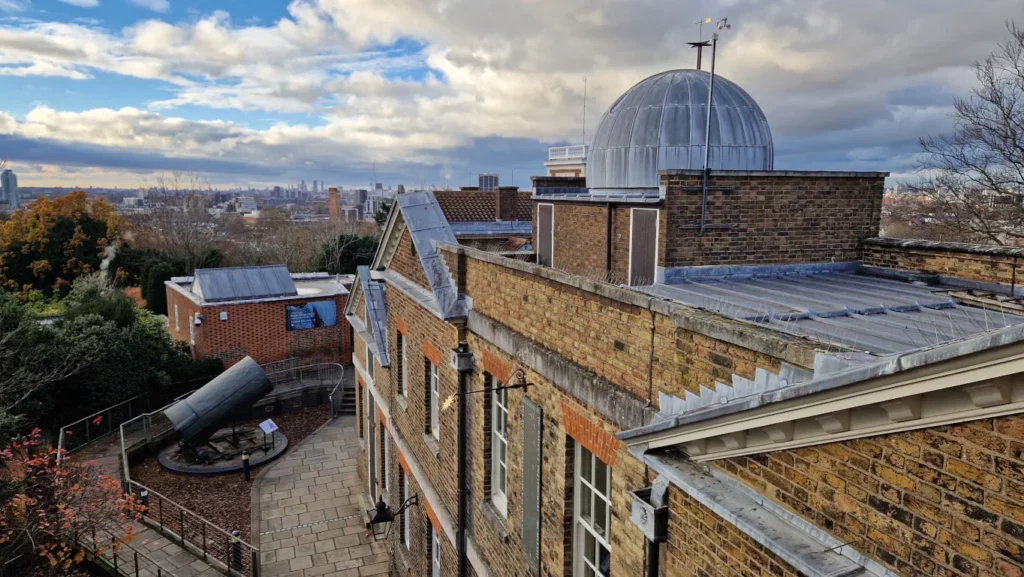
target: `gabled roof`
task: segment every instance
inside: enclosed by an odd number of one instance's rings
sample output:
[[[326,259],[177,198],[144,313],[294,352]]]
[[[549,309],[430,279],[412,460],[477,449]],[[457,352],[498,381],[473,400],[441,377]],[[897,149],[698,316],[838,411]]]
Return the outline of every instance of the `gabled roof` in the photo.
[[[345,316],[354,329],[367,343],[371,347],[381,366],[386,367],[391,366],[388,351],[386,302],[385,295],[385,283],[371,278],[371,272],[368,266],[360,266],[357,270],[357,278],[345,308]],[[358,315],[356,309],[360,294],[364,296],[363,301],[365,324]]]
[[[372,265],[372,270],[383,270],[389,266],[402,234],[408,230],[441,318],[446,319],[465,317],[464,304],[459,300],[455,283],[440,252],[436,248],[436,243],[456,244],[457,240],[433,192],[422,191],[398,195],[391,208],[385,228],[385,232]]]
[[[196,269],[194,276],[194,282],[191,290],[207,302],[217,302],[289,296],[295,296],[299,294],[286,265],[272,265],[257,267],[239,267],[208,269]]]

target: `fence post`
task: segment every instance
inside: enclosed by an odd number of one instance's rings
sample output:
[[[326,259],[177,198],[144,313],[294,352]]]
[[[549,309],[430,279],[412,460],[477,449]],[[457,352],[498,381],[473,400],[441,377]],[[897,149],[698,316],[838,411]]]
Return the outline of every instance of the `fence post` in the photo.
[[[259,573],[259,552],[254,550],[250,550],[250,564],[249,577],[258,577]]]
[[[135,577],[139,577],[139,569],[138,556],[138,552],[134,550],[134,559]]]
[[[180,537],[182,546],[184,547],[185,537],[185,532],[184,509],[180,509],[179,514],[180,520],[179,518],[180,526],[179,524],[180,533]]]
[[[205,561],[207,560],[206,527],[206,523],[202,523],[202,541],[203,545],[202,549],[203,553],[203,560]]]

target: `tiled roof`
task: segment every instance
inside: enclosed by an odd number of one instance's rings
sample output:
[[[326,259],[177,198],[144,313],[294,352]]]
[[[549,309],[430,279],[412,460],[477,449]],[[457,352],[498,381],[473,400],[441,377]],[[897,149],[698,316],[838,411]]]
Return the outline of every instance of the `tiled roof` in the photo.
[[[497,192],[489,191],[444,190],[446,191],[435,191],[434,194],[446,218],[450,223],[459,222],[492,222],[497,219]],[[516,201],[516,218],[511,220],[525,221],[532,220],[532,209],[531,194],[526,191],[518,191]]]

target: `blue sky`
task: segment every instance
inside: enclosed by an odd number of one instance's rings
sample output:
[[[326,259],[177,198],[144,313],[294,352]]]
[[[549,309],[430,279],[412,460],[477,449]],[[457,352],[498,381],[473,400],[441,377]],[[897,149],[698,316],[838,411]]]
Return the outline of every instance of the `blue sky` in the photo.
[[[547,147],[576,141],[583,127],[583,77],[587,77],[587,134],[593,134],[601,112],[636,81],[665,69],[693,67],[693,55],[682,45],[696,34],[692,23],[704,16],[728,16],[734,27],[723,36],[717,70],[745,88],[761,104],[772,126],[777,152],[776,168],[891,171],[896,179],[913,177],[919,137],[949,131],[952,99],[968,95],[974,81],[970,65],[997,48],[1008,19],[1024,20],[1024,6],[1017,0],[901,0],[897,5],[879,0],[733,0],[729,3],[643,0],[561,0],[553,4],[519,0],[292,0],[0,0],[0,152],[18,172],[23,185],[136,186],[151,183],[167,170],[195,170],[214,186],[287,184],[315,179],[346,187],[367,184],[376,165],[378,178],[390,184],[466,185],[480,172],[495,172],[528,188],[530,175],[542,174]]]

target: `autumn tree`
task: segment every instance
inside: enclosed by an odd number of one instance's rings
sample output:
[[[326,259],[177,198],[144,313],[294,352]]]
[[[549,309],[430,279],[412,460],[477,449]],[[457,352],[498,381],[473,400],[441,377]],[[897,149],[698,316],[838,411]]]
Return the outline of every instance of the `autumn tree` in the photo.
[[[35,430],[26,439],[10,443],[0,451],[0,565],[13,570],[13,574],[66,575],[73,566],[84,561],[86,554],[81,545],[85,544],[95,553],[101,555],[111,545],[111,535],[121,543],[130,543],[135,536],[132,523],[141,518],[143,507],[131,496],[123,494],[117,481],[101,474],[96,467],[66,459],[57,467],[57,449],[41,447],[39,430]]]
[[[116,241],[124,223],[112,205],[100,199],[90,199],[84,191],[76,191],[56,199],[39,198],[21,210],[15,211],[9,220],[0,223],[0,287],[24,295],[32,291],[40,291],[49,296],[54,295],[65,296],[77,277],[99,270],[102,262],[107,257],[107,248]]]
[[[1009,39],[985,60],[974,66],[977,85],[968,97],[954,101],[953,132],[948,135],[921,139],[924,159],[920,166],[922,181],[907,185],[911,192],[923,194],[929,199],[941,225],[949,230],[957,240],[1001,244],[1018,244],[1024,237],[1024,29],[1011,22],[1007,24]]]
[[[155,196],[154,201],[159,205],[148,213],[133,217],[134,246],[139,249],[146,249],[162,255],[178,269],[178,274],[187,275],[213,261],[219,261],[214,223],[208,212],[209,202],[208,187],[197,173],[173,173],[157,176],[157,186],[151,189]]]

